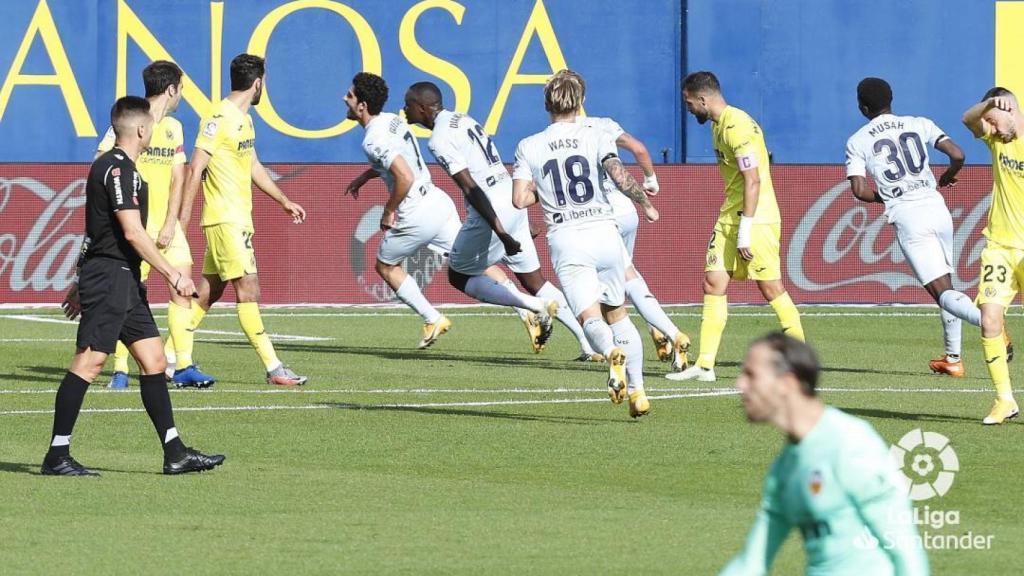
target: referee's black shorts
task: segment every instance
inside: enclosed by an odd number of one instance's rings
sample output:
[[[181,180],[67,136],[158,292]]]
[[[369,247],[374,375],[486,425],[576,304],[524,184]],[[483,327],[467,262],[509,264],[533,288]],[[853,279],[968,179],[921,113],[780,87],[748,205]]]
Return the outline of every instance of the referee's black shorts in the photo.
[[[113,353],[118,339],[128,346],[139,340],[160,336],[148,303],[145,286],[125,262],[96,256],[84,262],[80,272],[79,288],[82,310],[77,335],[77,348],[81,350],[88,348],[109,354]]]

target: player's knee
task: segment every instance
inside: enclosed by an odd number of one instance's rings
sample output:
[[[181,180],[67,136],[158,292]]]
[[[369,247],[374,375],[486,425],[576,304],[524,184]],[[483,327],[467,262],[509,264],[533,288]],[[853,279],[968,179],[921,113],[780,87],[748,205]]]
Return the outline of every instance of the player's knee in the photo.
[[[766,301],[771,302],[780,296],[786,291],[780,280],[774,280],[772,281],[761,281],[757,283],[761,292]]]
[[[1004,321],[1002,312],[997,310],[993,310],[987,307],[983,307],[981,311],[981,325],[983,336],[990,338],[1000,335],[1003,330],[1003,323]]]
[[[724,295],[727,284],[716,277],[711,275],[705,275],[703,282],[703,291],[705,295]]]
[[[386,279],[389,275],[393,267],[392,265],[383,262],[378,259],[375,264],[375,270],[381,277]]]

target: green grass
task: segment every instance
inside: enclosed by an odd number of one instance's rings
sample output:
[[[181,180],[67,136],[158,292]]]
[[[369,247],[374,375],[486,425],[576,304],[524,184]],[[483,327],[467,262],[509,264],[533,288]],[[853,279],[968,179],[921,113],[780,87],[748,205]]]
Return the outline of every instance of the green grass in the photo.
[[[172,392],[179,427],[187,444],[229,455],[226,464],[210,474],[163,478],[157,438],[143,412],[82,413],[74,435],[74,455],[103,474],[99,479],[42,478],[36,474],[50,434],[51,415],[10,412],[52,409],[53,393],[72,355],[74,326],[6,318],[26,314],[57,318],[56,311],[0,311],[0,559],[3,573],[84,573],[621,574],[715,574],[740,547],[758,504],[763,473],[783,443],[777,430],[746,424],[736,395],[653,400],[652,415],[635,422],[605,399],[602,366],[572,364],[576,344],[560,325],[546,353],[533,356],[517,318],[484,309],[453,311],[454,330],[429,351],[415,351],[419,319],[401,310],[374,316],[329,309],[265,310],[270,332],[326,338],[319,341],[275,340],[282,359],[312,379],[304,390],[268,394],[257,357],[241,336],[200,334],[195,351],[204,368],[222,379],[211,391]],[[1014,566],[1024,534],[1015,505],[1024,453],[1020,424],[984,429],[979,423],[992,398],[975,328],[964,328],[968,378],[955,380],[928,375],[926,361],[941,351],[940,325],[934,309],[804,309],[804,326],[827,367],[823,384],[826,401],[870,421],[890,443],[918,426],[950,437],[963,469],[947,496],[927,502],[932,509],[960,510],[961,524],[933,532],[995,534],[992,551],[931,551],[934,574],[965,574]],[[721,350],[718,382],[710,386],[665,381],[647,340],[647,387],[652,397],[731,387],[748,340],[777,326],[768,308],[733,308]],[[135,381],[130,392],[90,391],[85,409],[141,408]],[[774,574],[801,574],[804,555],[795,532],[777,561]],[[207,318],[202,328],[237,333],[234,311],[223,308]],[[679,308],[676,322],[690,334],[698,332],[697,308]],[[592,402],[478,405],[470,403],[596,399]],[[204,407],[272,407],[293,409],[204,411]],[[941,392],[868,392],[876,388],[937,389]],[[1021,362],[1010,367],[1019,382]]]

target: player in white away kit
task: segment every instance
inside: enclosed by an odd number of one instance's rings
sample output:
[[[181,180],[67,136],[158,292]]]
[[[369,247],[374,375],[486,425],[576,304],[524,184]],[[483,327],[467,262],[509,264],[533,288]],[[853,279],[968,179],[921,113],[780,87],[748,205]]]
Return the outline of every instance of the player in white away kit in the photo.
[[[370,73],[362,72],[354,76],[352,86],[345,96],[348,118],[356,121],[366,129],[362,144],[372,168],[360,176],[347,188],[346,193],[358,197],[358,187],[377,175],[384,180],[390,195],[379,224],[385,233],[377,253],[376,271],[395,292],[397,297],[420,315],[425,323],[418,347],[422,349],[430,346],[451,327],[451,322],[427,301],[413,277],[407,274],[400,264],[424,245],[440,253],[449,253],[461,225],[454,203],[445,192],[434,186],[411,129],[400,116],[380,112],[388,97],[388,87],[382,78]]]
[[[870,121],[847,140],[846,153],[847,174],[854,196],[863,201],[884,203],[887,220],[894,226],[901,249],[919,281],[939,305],[945,339],[945,357],[930,361],[929,367],[934,372],[962,378],[965,373],[961,357],[961,320],[980,326],[980,311],[970,298],[953,288],[951,280],[952,264],[953,227],[951,215],[937,187],[931,168],[926,145],[934,146],[949,157],[950,167],[939,177],[938,186],[953,186],[964,161],[963,151],[933,122],[925,117],[895,116],[891,110],[892,93],[889,84],[880,78],[866,78],[858,84],[857,92],[860,111]],[[876,183],[877,192],[871,189],[866,178],[869,173]]]
[[[665,313],[657,299],[652,294],[646,282],[632,263],[639,220],[636,209],[632,201],[624,196],[610,179],[605,179],[603,185],[629,256],[625,271],[625,292],[639,313],[647,323],[660,361],[671,361],[672,372],[680,372],[688,367],[687,353],[690,345],[689,337],[678,329]],[[577,117],[579,123],[597,128],[610,136],[618,147],[625,148],[633,154],[646,176],[642,186],[648,195],[653,196],[659,192],[659,186],[648,151],[643,143],[628,133],[612,118],[588,117]]]
[[[562,292],[543,278],[526,211],[517,209],[512,204],[512,180],[493,142],[472,117],[444,109],[442,94],[436,85],[428,81],[411,85],[405,96],[405,111],[408,121],[433,130],[428,145],[432,154],[460,188],[467,201],[467,218],[454,242],[449,261],[449,281],[457,289],[482,302],[515,307],[521,314],[534,343],[534,351],[539,353],[550,334],[551,317],[555,316],[572,331],[580,342],[582,351],[577,360],[585,361],[604,359],[592,350],[581,327],[569,307]],[[521,293],[508,278],[495,280],[484,275],[498,262],[506,263],[530,295]],[[503,274],[495,268],[489,275]]]
[[[622,191],[643,207],[648,220],[657,221],[658,214],[641,187],[626,170],[617,156],[614,141],[602,131],[576,122],[584,97],[583,78],[569,70],[562,70],[550,78],[544,88],[545,106],[553,122],[544,131],[522,140],[517,147],[513,175],[513,205],[524,208],[540,201],[548,228],[547,236],[552,262],[571,309],[577,315],[593,348],[609,361],[609,395],[614,403],[621,403],[628,394],[630,415],[636,417],[645,415],[651,407],[643,388],[643,357],[642,340],[624,307],[625,249],[601,181],[610,176]]]

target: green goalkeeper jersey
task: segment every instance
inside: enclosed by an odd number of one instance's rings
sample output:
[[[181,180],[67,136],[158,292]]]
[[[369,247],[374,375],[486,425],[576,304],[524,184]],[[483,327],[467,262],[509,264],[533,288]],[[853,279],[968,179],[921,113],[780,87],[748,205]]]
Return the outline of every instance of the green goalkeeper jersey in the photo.
[[[906,489],[899,479],[885,443],[869,423],[832,408],[826,408],[819,422],[799,443],[788,443],[773,464],[765,481],[761,508],[743,549],[722,572],[722,576],[761,575],[767,573],[778,550],[792,529],[800,530],[807,558],[807,575],[916,576],[929,574],[927,558],[918,538]]]

